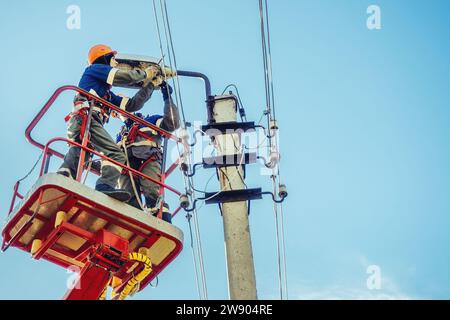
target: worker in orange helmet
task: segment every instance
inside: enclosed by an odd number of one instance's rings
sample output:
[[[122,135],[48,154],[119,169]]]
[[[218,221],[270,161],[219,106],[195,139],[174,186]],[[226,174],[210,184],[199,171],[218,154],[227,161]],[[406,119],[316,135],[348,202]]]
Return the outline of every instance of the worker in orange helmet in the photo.
[[[90,49],[88,56],[89,65],[85,70],[79,83],[79,87],[95,96],[100,97],[128,112],[139,111],[150,98],[155,88],[158,88],[162,81],[157,67],[150,67],[144,70],[123,70],[116,68],[118,64],[115,58],[117,52],[105,45],[96,45]],[[104,128],[104,124],[108,122],[111,112],[109,108],[97,102],[82,94],[77,94],[74,99],[74,107],[72,111],[66,118],[68,122],[68,139],[81,143],[87,123],[88,110],[92,107],[92,119],[90,125],[90,144],[95,150],[120,163],[125,165],[126,159],[124,154],[110,135]],[[115,189],[122,170],[121,167],[109,161],[101,161],[101,177],[97,180],[95,189],[121,201],[128,201],[131,195],[127,190]],[[58,170],[58,173],[75,179],[80,155],[80,148],[71,146],[61,166]],[[141,83],[142,86],[133,98],[115,95],[111,90],[112,86],[127,86]]]

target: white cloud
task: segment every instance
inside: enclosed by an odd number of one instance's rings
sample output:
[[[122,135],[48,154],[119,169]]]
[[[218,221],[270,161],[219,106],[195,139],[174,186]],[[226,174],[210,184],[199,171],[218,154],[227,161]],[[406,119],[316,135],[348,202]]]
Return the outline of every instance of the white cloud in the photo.
[[[413,298],[395,289],[372,290],[366,289],[354,288],[336,285],[328,287],[319,290],[315,287],[310,290],[306,287],[296,292],[291,298],[301,300],[408,300]]]
[[[290,290],[290,299],[309,300],[407,300],[415,298],[403,292],[393,279],[389,276],[381,265],[381,290],[371,290],[367,288],[364,276],[360,278],[362,280],[359,285],[358,280],[354,278],[349,279],[348,284],[342,284],[341,280],[339,284],[332,284],[328,286],[320,287],[316,286],[310,281],[301,283],[294,289]],[[362,276],[370,265],[375,265],[363,255],[359,255],[358,260],[361,267]]]

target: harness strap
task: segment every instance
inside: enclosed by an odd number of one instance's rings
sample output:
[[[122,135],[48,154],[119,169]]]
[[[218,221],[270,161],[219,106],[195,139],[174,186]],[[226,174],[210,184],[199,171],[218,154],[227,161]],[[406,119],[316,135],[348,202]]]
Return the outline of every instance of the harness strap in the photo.
[[[138,136],[140,136],[144,138],[149,141],[153,142],[157,143],[156,142],[155,138],[148,135],[140,130],[139,125],[140,124],[134,124],[129,131],[127,135],[127,144],[133,144]]]
[[[151,162],[158,161],[159,159],[159,158],[156,154],[152,154],[147,160],[143,162],[141,166],[139,168],[140,173],[146,165]],[[158,174],[158,176],[161,176],[161,174]]]
[[[84,102],[79,101],[74,103],[74,110],[70,113],[64,118],[65,122],[68,122],[73,116],[77,115],[81,117],[82,121],[81,127],[80,130],[80,136],[81,140],[83,140],[85,131],[86,130],[88,114],[88,108],[90,107],[86,107]]]

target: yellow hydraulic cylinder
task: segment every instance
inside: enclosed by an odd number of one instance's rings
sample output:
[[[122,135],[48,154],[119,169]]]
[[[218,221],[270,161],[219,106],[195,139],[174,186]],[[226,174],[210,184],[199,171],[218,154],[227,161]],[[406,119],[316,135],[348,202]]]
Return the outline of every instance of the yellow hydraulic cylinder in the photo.
[[[55,228],[56,228],[63,222],[67,221],[67,213],[63,211],[58,211],[56,215],[55,222]]]
[[[42,245],[42,241],[39,239],[34,239],[32,243],[31,249],[30,253],[33,255],[40,249]]]

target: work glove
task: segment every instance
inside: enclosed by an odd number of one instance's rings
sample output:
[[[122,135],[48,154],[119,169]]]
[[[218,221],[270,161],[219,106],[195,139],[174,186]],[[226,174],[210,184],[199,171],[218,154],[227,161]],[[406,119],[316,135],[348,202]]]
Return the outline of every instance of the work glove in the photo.
[[[146,74],[146,80],[151,80],[155,78],[160,72],[159,68],[153,65],[151,65],[144,70]]]
[[[143,82],[142,85],[144,87],[148,86],[149,82],[150,83],[156,88],[159,85],[157,79],[160,75],[161,73],[158,67],[157,67],[153,65],[152,66],[145,68],[144,71],[146,75],[146,77]]]
[[[164,81],[162,76],[160,75],[156,76],[153,80],[152,78],[151,82],[155,88],[159,88]]]
[[[143,82],[143,87],[147,86],[150,82],[156,88],[160,86],[161,82],[163,81],[160,70],[159,68],[153,65],[151,65],[144,70],[146,74],[146,78]]]
[[[162,67],[163,75],[164,73],[165,79],[163,80],[166,80],[171,77],[175,77],[177,75],[176,71],[168,67]]]
[[[161,92],[163,96],[164,101],[165,100],[169,99],[169,96],[173,93],[173,89],[172,88],[167,82],[163,81],[160,86],[161,88]]]

